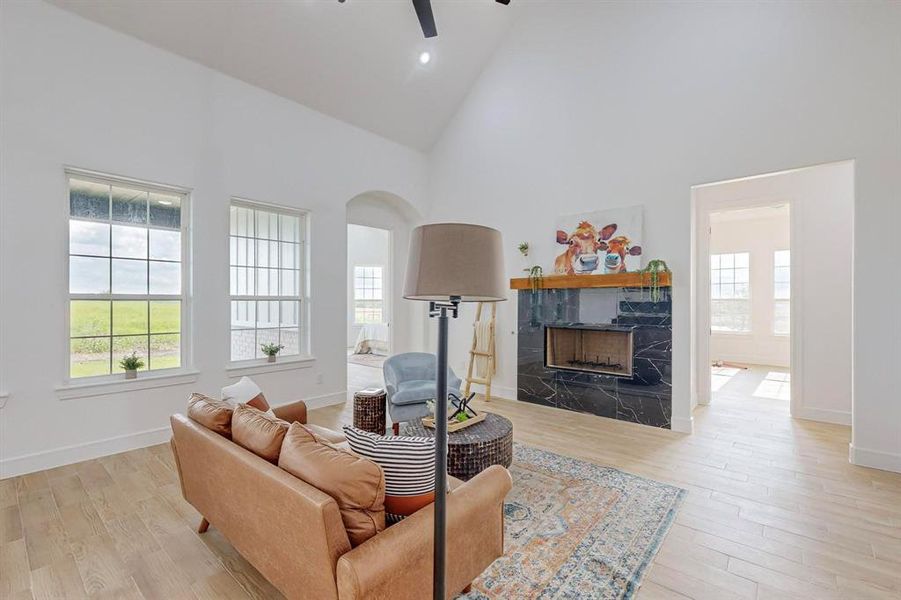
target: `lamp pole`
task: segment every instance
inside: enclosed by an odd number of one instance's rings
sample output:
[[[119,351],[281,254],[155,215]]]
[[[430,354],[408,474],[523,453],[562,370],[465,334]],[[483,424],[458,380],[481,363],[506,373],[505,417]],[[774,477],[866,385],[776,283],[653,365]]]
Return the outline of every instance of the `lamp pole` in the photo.
[[[447,471],[447,408],[448,326],[449,315],[456,319],[458,312],[459,297],[452,296],[448,302],[432,302],[430,306],[430,316],[438,318],[438,337],[435,414],[436,427],[435,448],[435,493],[434,526],[433,600],[445,600],[446,596],[445,576],[446,566],[446,515]]]

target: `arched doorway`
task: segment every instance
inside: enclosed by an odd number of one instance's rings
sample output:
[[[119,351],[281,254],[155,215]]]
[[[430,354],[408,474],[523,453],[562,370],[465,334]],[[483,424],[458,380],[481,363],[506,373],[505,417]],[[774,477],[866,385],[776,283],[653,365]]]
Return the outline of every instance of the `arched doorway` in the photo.
[[[351,392],[368,387],[383,386],[381,365],[389,354],[421,349],[425,334],[425,319],[417,303],[405,302],[402,297],[404,271],[406,264],[410,232],[422,220],[418,211],[404,199],[392,193],[381,191],[369,191],[356,196],[347,202],[347,324],[346,328],[348,361],[347,372],[347,390]]]

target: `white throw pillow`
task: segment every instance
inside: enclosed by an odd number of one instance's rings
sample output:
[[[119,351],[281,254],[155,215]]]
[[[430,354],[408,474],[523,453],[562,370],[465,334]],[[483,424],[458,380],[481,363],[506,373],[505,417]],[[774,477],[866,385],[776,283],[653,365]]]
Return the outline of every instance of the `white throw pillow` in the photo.
[[[273,416],[275,416],[259,386],[250,377],[244,376],[236,383],[222,388],[221,393],[221,399],[226,402],[234,406],[241,404],[247,404],[264,411]]]

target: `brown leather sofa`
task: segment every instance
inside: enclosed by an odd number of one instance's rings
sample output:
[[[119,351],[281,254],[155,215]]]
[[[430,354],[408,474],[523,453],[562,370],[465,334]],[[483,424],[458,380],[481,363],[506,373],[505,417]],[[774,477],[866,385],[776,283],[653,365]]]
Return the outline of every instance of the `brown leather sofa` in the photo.
[[[171,416],[174,451],[184,498],[204,516],[199,530],[202,534],[210,524],[219,530],[244,557],[289,599],[366,599],[421,600],[431,598],[432,584],[433,508],[431,504],[352,549],[335,499],[184,415]],[[450,491],[447,504],[447,581],[448,599],[462,591],[497,558],[503,554],[503,501],[511,486],[510,474],[496,465]],[[306,409],[302,402],[273,409],[278,417],[290,421],[306,422]]]

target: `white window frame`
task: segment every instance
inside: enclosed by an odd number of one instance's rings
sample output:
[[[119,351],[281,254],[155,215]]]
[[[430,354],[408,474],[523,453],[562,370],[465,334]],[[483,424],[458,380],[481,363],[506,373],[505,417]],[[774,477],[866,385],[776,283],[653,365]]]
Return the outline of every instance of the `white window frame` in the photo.
[[[227,309],[228,319],[227,329],[229,342],[227,371],[234,376],[281,369],[308,366],[314,359],[311,353],[310,319],[311,313],[310,274],[310,253],[311,211],[307,209],[276,204],[232,196],[228,204],[228,226],[226,238],[226,260],[228,283]],[[280,355],[277,363],[268,363],[265,357],[248,359],[233,360],[231,353],[231,334],[232,330],[231,305],[233,301],[284,301],[288,297],[280,296],[231,295],[231,207],[239,207],[278,213],[300,218],[301,222],[299,227],[301,252],[299,265],[298,292],[296,299],[300,303],[298,312],[299,346],[299,353],[295,355]]]
[[[69,389],[86,388],[107,384],[122,384],[128,388],[145,388],[149,385],[141,380],[149,379],[156,382],[162,379],[196,373],[193,368],[193,350],[191,330],[192,303],[191,274],[191,189],[186,187],[160,183],[74,167],[64,167],[66,233],[64,240],[64,255],[66,259],[64,294],[65,317],[64,332],[65,359],[63,385],[56,388],[64,396]],[[103,184],[116,185],[147,191],[180,195],[182,199],[180,231],[181,235],[181,297],[182,307],[180,322],[181,366],[145,371],[135,380],[124,380],[122,373],[84,377],[71,378],[71,300],[88,299],[97,299],[96,294],[70,294],[70,260],[69,223],[71,219],[70,194],[70,179],[85,180]],[[111,294],[103,298],[111,301],[145,299],[150,302],[155,299],[172,300],[171,296],[159,297],[148,295]],[[71,397],[80,397],[77,393]]]
[[[772,313],[773,317],[772,322],[772,335],[779,337],[786,337],[790,336],[791,330],[791,280],[792,273],[791,268],[791,249],[781,249],[773,252],[773,265],[772,278],[773,286]],[[776,332],[776,306],[781,303],[787,303],[789,308],[789,332]],[[789,276],[788,285],[789,283],[789,292],[787,298],[778,297],[776,293],[776,277],[777,269],[787,268]],[[776,264],[776,257],[779,252],[788,252],[789,262],[788,266]]]
[[[385,283],[387,270],[385,265],[379,264],[354,264],[353,267],[354,272],[353,277],[354,321],[354,326],[363,326],[373,324],[373,323],[360,322],[356,320],[356,301],[359,300],[365,301],[367,299],[357,298],[356,277],[356,269],[375,268],[381,269],[382,294],[382,298],[378,300],[380,304],[382,319],[379,323],[384,323],[386,320],[386,294]]]
[[[747,336],[753,334],[754,330],[753,315],[753,305],[751,285],[751,264],[752,256],[750,251],[733,251],[731,252],[711,252],[710,257],[718,256],[721,260],[723,255],[729,255],[733,256],[733,267],[728,269],[733,271],[733,274],[736,269],[734,265],[734,257],[741,254],[748,256],[748,291],[747,296],[742,297],[722,298],[724,297],[715,298],[713,294],[713,288],[715,284],[712,283],[712,274],[714,270],[720,271],[727,270],[720,267],[713,269],[711,265],[708,265],[708,276],[710,280],[710,292],[708,301],[711,307],[710,315],[711,325],[711,333],[716,335],[733,336]],[[724,301],[728,302],[733,300],[747,301],[748,307],[748,319],[749,327],[745,330],[738,330],[718,329],[714,327],[714,312],[712,308],[714,301]],[[734,289],[735,281],[733,276],[733,291]]]

